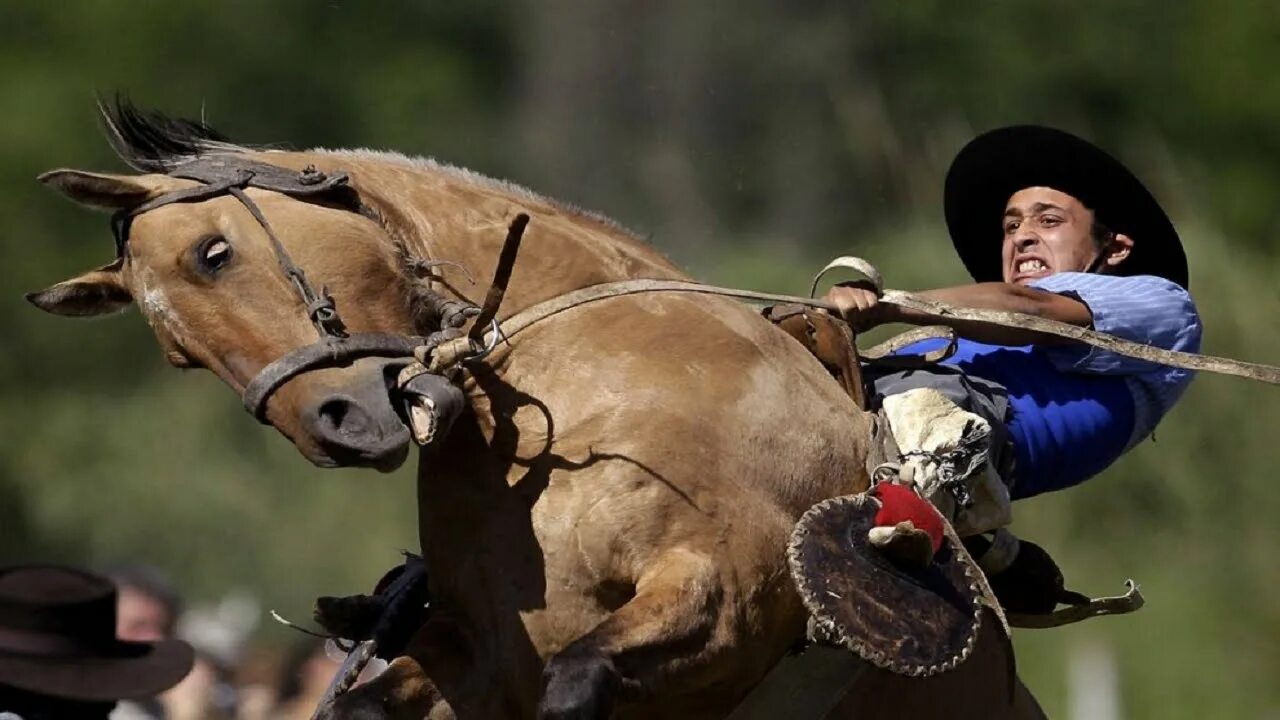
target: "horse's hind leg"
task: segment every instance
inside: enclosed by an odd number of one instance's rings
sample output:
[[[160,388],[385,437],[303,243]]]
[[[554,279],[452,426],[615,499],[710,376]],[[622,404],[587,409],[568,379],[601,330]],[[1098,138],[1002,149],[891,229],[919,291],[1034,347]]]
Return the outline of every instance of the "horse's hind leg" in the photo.
[[[543,671],[543,692],[538,711],[539,720],[583,720],[609,717],[619,698],[641,693],[664,681],[673,660],[688,660],[704,650],[717,622],[725,591],[710,557],[690,550],[680,549],[666,552],[641,575],[632,598],[597,626],[550,658]]]

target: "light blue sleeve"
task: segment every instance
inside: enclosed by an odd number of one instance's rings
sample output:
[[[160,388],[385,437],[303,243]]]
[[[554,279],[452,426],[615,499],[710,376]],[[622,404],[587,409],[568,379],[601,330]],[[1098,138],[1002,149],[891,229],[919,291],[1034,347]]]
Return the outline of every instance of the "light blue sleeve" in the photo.
[[[1084,303],[1092,314],[1094,330],[1132,341],[1174,351],[1199,352],[1202,327],[1194,302],[1187,291],[1175,283],[1160,277],[1145,275],[1127,277],[1071,272],[1056,274],[1030,282],[1030,287],[1074,298]],[[1047,348],[1048,357],[1059,370],[1114,375],[1168,374],[1166,381],[1182,381],[1188,378],[1189,372],[1119,355],[1102,349],[1080,344],[1066,344]]]

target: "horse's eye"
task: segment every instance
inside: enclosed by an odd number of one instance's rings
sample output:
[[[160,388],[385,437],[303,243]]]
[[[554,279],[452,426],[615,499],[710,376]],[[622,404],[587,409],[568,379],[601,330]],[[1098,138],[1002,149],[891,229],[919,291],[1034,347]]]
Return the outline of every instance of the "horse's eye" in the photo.
[[[223,268],[232,260],[233,252],[230,243],[224,238],[220,236],[212,236],[202,240],[196,247],[196,259],[198,267],[206,273],[212,274]]]

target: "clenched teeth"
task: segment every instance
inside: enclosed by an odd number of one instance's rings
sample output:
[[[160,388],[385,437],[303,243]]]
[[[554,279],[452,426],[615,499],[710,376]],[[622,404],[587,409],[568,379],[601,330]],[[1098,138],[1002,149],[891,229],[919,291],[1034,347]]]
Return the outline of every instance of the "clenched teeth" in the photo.
[[[1017,270],[1020,273],[1036,272],[1048,269],[1043,262],[1037,259],[1027,259],[1018,264]]]

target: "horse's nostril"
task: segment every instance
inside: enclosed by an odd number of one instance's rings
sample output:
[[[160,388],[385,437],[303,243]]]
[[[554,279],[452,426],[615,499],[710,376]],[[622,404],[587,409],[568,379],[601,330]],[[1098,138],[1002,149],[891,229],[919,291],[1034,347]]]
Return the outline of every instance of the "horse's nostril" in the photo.
[[[319,407],[318,412],[321,418],[325,419],[332,427],[340,427],[350,405],[349,401],[338,399],[332,399],[325,402]]]
[[[319,414],[321,419],[332,428],[336,429],[342,427],[342,421],[347,418],[347,410],[351,409],[351,401],[336,396],[333,400],[326,400],[320,406]]]
[[[342,397],[334,397],[323,402],[318,409],[318,414],[323,424],[329,429],[341,435],[350,436],[357,436],[368,432],[372,427],[371,417],[351,399]]]
[[[331,390],[316,397],[301,415],[301,420],[310,442],[315,444],[316,456],[325,466],[348,465],[373,467],[386,471],[399,466],[407,454],[411,439],[409,431],[391,403],[379,373],[366,376],[363,384],[357,383],[347,392]]]

